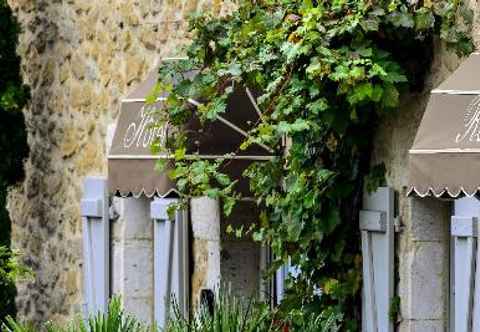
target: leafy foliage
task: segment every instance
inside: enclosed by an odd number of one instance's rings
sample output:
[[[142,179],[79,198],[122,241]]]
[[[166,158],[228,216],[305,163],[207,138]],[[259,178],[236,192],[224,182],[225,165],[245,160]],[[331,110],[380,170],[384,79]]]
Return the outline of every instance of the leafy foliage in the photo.
[[[0,314],[2,314],[0,321],[0,325],[6,315],[12,314],[9,308],[14,308],[15,282],[20,279],[24,279],[30,277],[32,274],[29,268],[20,263],[19,258],[20,256],[18,252],[13,252],[8,248],[4,246],[0,246],[0,289],[4,290],[2,294],[6,296],[2,298],[2,303]]]
[[[20,59],[16,53],[17,41],[17,36],[19,32],[19,26],[5,0],[0,0],[0,88],[0,109],[5,110],[18,110],[22,108],[28,99],[28,91],[27,87],[23,85],[20,75]]]
[[[253,163],[244,174],[250,181],[251,191],[263,211],[253,238],[271,247],[276,258],[272,270],[290,260],[303,272],[290,280],[286,298],[282,305],[287,314],[296,310],[345,313],[344,330],[358,330],[361,277],[361,261],[357,218],[365,177],[370,171],[370,154],[374,131],[380,118],[395,111],[402,91],[421,88],[431,60],[434,38],[438,38],[461,54],[468,54],[474,49],[469,35],[472,14],[460,1],[352,0],[262,0],[254,1],[240,0],[237,9],[228,16],[197,15],[191,18],[192,42],[186,50],[188,60],[164,63],[159,70],[160,81],[154,93],[169,93],[159,125],[169,124],[178,128],[167,141],[166,149],[176,157],[171,175],[185,196],[206,195],[223,198],[227,214],[240,195],[236,190],[237,179],[231,179],[221,171],[227,160],[205,161],[195,157],[185,158],[188,141],[184,127],[194,114],[206,124],[225,112],[229,97],[235,86],[243,86],[262,93],[256,102],[263,115],[239,149],[261,143],[276,151],[277,157],[268,162]],[[382,182],[383,170],[378,166],[366,182],[370,191]],[[193,108],[190,99],[202,101],[200,106]],[[183,73],[197,71],[194,78]]]
[[[20,75],[20,59],[16,53],[17,39],[19,27],[12,13],[5,0],[0,0],[0,153],[2,160],[0,167],[0,246],[10,246],[10,221],[6,207],[6,200],[8,187],[18,182],[23,176],[23,160],[28,152],[24,119],[23,115],[20,111],[27,101],[28,97],[28,90],[22,83]],[[0,317],[0,321],[7,315],[15,315],[15,308],[14,304],[15,290],[14,281],[6,276],[10,271],[6,274],[0,273]],[[10,268],[6,264],[9,260],[8,256],[10,252],[2,249],[0,253],[0,272]]]

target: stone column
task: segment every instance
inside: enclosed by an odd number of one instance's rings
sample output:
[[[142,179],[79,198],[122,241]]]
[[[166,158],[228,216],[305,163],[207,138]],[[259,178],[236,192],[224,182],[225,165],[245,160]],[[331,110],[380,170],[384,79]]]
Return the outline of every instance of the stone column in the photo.
[[[150,218],[150,199],[143,196],[139,198],[114,198],[114,205],[120,217],[112,224],[112,238],[111,247],[112,257],[111,262],[112,294],[120,295],[126,311],[134,315],[146,323],[153,323],[153,224]]]
[[[449,302],[449,255],[450,251],[449,240],[449,230],[451,205],[447,202],[432,198],[411,198],[411,208],[410,225],[407,224],[401,235],[403,239],[399,254],[400,258],[399,275],[399,295],[401,299],[401,320],[398,331],[443,331],[448,330]]]
[[[220,205],[218,200],[206,197],[192,198],[190,203],[191,209],[191,218],[193,237],[192,249],[193,253],[192,297],[191,295],[193,309],[197,308],[200,303],[202,290],[209,290],[213,291],[217,290],[220,285],[220,280],[221,276],[220,269],[221,252],[220,235]]]

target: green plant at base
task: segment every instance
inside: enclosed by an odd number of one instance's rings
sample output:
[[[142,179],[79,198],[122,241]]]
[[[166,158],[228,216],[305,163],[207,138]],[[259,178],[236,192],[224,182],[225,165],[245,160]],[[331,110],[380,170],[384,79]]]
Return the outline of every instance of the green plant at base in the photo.
[[[302,319],[297,318],[284,321],[274,319],[276,312],[271,312],[267,305],[251,301],[243,302],[235,297],[228,293],[222,293],[216,297],[213,313],[209,313],[205,305],[201,307],[192,320],[184,319],[175,309],[175,314],[169,321],[163,332],[276,332],[285,331],[287,326],[289,332],[337,332],[339,328],[339,323],[342,319],[341,315],[332,314],[328,315],[324,314],[318,316],[308,315],[302,315]],[[0,328],[1,332],[35,332],[40,330],[48,332],[155,332],[160,330],[154,326],[149,327],[133,316],[126,314],[122,308],[120,298],[115,297],[110,302],[106,313],[97,313],[85,321],[79,317],[62,326],[48,322],[39,328],[26,323],[20,323],[9,317],[6,322]]]
[[[92,316],[86,321],[80,318],[73,320],[65,326],[61,326],[48,322],[43,325],[40,329],[31,325],[17,322],[11,317],[7,318],[7,321],[2,328],[2,331],[7,332],[33,332],[41,330],[44,330],[48,332],[142,332],[155,331],[155,329],[151,329],[134,317],[125,313],[122,307],[120,298],[114,297],[109,303],[107,312],[103,314],[99,313]]]
[[[14,312],[15,286],[15,281],[28,278],[32,276],[31,270],[19,262],[20,255],[17,251],[12,251],[7,247],[0,245],[0,287],[2,298],[0,306],[0,324],[6,316]]]
[[[155,145],[154,150],[163,149],[175,156],[170,174],[185,198],[200,195],[222,198],[226,215],[241,195],[236,191],[237,179],[230,179],[221,169],[229,160],[208,161],[193,157],[186,158],[188,132],[182,129],[194,115],[207,124],[225,112],[228,99],[235,87],[242,86],[261,93],[257,105],[262,115],[239,149],[244,150],[254,144],[263,144],[274,150],[277,156],[273,161],[253,163],[244,174],[250,181],[251,191],[263,211],[255,228],[254,239],[272,248],[275,259],[271,272],[289,260],[303,272],[289,281],[282,309],[286,315],[294,310],[344,313],[344,330],[355,331],[359,329],[360,314],[361,258],[359,245],[358,216],[366,176],[370,174],[370,154],[376,127],[382,117],[392,115],[399,104],[400,92],[421,88],[431,61],[434,39],[438,38],[461,54],[467,54],[474,49],[469,34],[472,14],[460,1],[348,0],[323,1],[307,0],[238,1],[238,9],[223,17],[206,14],[194,16],[191,20],[192,43],[186,48],[187,60],[164,63],[159,70],[161,79],[150,99],[154,101],[161,92],[169,93],[163,110],[159,113],[158,126],[169,124],[179,129],[170,133],[166,146]],[[381,168],[375,169],[366,182],[370,191],[383,182]],[[200,106],[192,109],[191,99],[203,102]],[[193,78],[183,74],[193,70],[198,73]],[[285,140],[290,142],[286,151]]]
[[[243,302],[228,292],[221,292],[216,297],[212,313],[209,312],[206,305],[201,307],[192,320],[186,320],[177,312],[174,318],[170,320],[165,332],[280,332],[284,331],[295,332],[335,332],[339,331],[339,327],[342,320],[342,314],[325,313],[318,315],[314,315],[302,312],[290,313],[289,317],[283,317],[279,316],[277,311],[272,312],[268,305],[251,300],[247,302]]]
[[[191,320],[185,319],[176,311],[174,318],[170,320],[165,332],[185,332],[189,331],[194,332],[234,332],[238,331],[247,332],[278,332],[282,329],[272,321],[272,314],[267,306],[262,304],[258,304],[251,301],[247,303],[243,303],[231,294],[221,292],[221,295],[216,296],[212,312],[211,314],[207,308],[207,305],[200,306],[200,309]]]

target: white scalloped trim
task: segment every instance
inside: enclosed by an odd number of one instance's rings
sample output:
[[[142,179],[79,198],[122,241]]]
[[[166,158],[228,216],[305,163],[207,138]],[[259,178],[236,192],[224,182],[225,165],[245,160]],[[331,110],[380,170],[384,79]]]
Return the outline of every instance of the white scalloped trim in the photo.
[[[410,196],[414,194],[422,198],[424,198],[428,196],[433,196],[437,198],[440,198],[446,194],[450,197],[453,198],[457,198],[461,196],[472,197],[473,197],[480,191],[480,187],[476,187],[478,188],[472,193],[466,191],[464,187],[460,187],[458,191],[456,193],[447,187],[444,188],[439,192],[432,187],[428,187],[428,188],[425,192],[421,192],[417,190],[414,186],[412,186],[407,193],[407,196]]]
[[[173,193],[174,193],[180,196],[181,194],[177,190],[173,188],[167,191],[168,192],[160,193],[161,192],[156,189],[151,193],[147,193],[144,188],[141,191],[137,192],[128,191],[124,192],[119,189],[116,189],[114,195],[118,197],[126,198],[130,197],[139,198],[143,196],[150,198],[155,197],[164,198],[168,196]]]

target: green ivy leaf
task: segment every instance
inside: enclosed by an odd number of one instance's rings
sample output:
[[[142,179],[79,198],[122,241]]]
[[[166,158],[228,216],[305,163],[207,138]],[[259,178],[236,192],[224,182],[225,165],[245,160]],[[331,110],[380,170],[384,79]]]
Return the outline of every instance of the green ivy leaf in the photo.
[[[288,235],[287,240],[290,241],[295,242],[299,240],[303,229],[303,223],[299,221],[295,220],[291,220],[287,225],[287,233]]]
[[[218,76],[223,76],[228,75],[235,76],[233,77],[239,76],[242,74],[242,70],[241,65],[237,63],[233,63],[225,70],[222,69],[218,71]]]
[[[363,83],[358,85],[354,87],[352,91],[349,93],[347,98],[349,103],[352,105],[357,104],[363,101],[370,99],[372,99],[373,91],[373,86],[371,83],[367,82],[368,83]]]
[[[181,161],[185,159],[186,153],[186,149],[187,148],[183,147],[175,150],[174,157],[176,161]]]
[[[309,122],[303,119],[300,118],[295,120],[295,122],[291,123],[285,122],[287,121],[281,121],[277,126],[277,130],[280,135],[291,134],[298,132],[299,132],[310,129],[310,125]]]
[[[235,198],[226,196],[228,197],[226,197],[223,198],[223,207],[224,213],[226,216],[230,216],[235,205],[236,205],[236,201]]]
[[[327,99],[325,98],[320,98],[315,101],[307,105],[307,109],[311,111],[313,113],[317,115],[322,112],[328,109],[329,108]]]
[[[206,190],[205,193],[209,198],[215,199],[219,197],[220,195],[220,190],[217,188],[210,188]]]
[[[232,183],[229,177],[229,176],[226,175],[221,173],[216,173],[215,176],[216,180],[218,181],[220,185],[225,187],[226,186],[230,185]]]
[[[258,231],[253,233],[252,238],[255,242],[263,242],[265,238],[265,229],[263,228]]]
[[[433,14],[432,11],[425,7],[423,7],[416,11],[415,16],[415,28],[418,30],[425,30],[430,29],[434,27],[435,19]]]
[[[399,93],[396,87],[392,84],[388,84],[384,86],[383,101],[383,105],[388,108],[393,108],[398,106],[399,104]]]
[[[311,127],[308,121],[304,120],[305,119],[297,118],[294,123],[290,126],[292,134],[293,133],[298,132],[306,130],[309,130]]]
[[[156,161],[155,166],[155,171],[159,173],[163,173],[166,169],[168,164],[168,160],[166,159],[160,159]]]
[[[371,96],[371,100],[376,103],[380,102],[380,101],[382,98],[384,89],[383,88],[380,84],[375,84],[373,87],[372,93]]]
[[[216,98],[216,99],[206,105],[203,105],[198,108],[200,112],[203,116],[209,120],[215,120],[219,114],[221,114],[225,112],[226,108],[226,102],[225,98]]]
[[[364,20],[360,21],[360,24],[364,31],[367,32],[378,31],[379,29],[380,21],[379,19],[374,17],[371,17]]]
[[[331,207],[328,211],[325,219],[323,225],[325,234],[330,234],[339,224],[341,221],[339,210],[337,208]]]
[[[399,12],[395,12],[389,15],[390,21],[393,25],[395,27],[409,28],[413,28],[415,25],[415,21],[412,14],[405,11],[401,11]]]
[[[386,173],[386,168],[384,163],[383,163],[376,165],[371,169],[369,174],[365,177],[365,185],[367,192],[372,193],[376,191],[379,187],[385,185],[386,183],[385,175]]]
[[[243,225],[241,226],[235,230],[235,237],[240,239],[241,238],[243,237],[244,231],[244,227]]]

